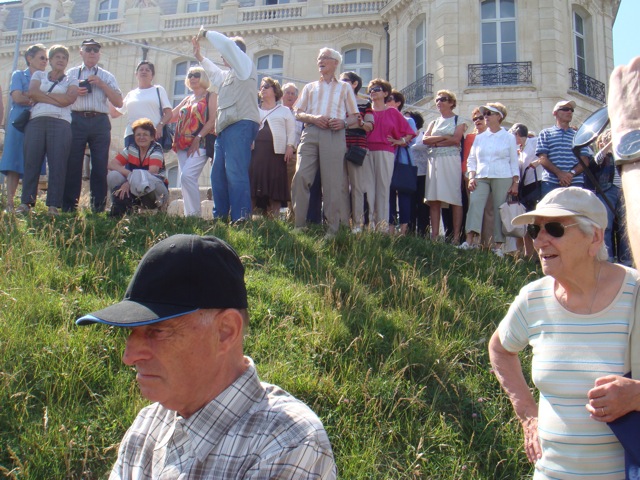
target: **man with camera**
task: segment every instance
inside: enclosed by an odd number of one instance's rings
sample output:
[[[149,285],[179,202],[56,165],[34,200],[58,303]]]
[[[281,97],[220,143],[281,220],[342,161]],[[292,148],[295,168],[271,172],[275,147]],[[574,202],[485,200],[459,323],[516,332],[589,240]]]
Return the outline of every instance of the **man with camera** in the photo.
[[[101,44],[92,39],[82,41],[80,52],[83,61],[82,65],[70,69],[67,74],[71,78],[77,78],[79,82],[78,98],[72,106],[72,144],[68,162],[63,201],[63,212],[76,211],[82,187],[82,171],[86,145],[89,144],[91,164],[90,186],[91,196],[91,207],[94,212],[101,212],[105,209],[107,197],[107,168],[111,135],[111,124],[108,115],[109,111],[108,102],[117,108],[122,107],[123,101],[122,94],[113,75],[99,66]]]

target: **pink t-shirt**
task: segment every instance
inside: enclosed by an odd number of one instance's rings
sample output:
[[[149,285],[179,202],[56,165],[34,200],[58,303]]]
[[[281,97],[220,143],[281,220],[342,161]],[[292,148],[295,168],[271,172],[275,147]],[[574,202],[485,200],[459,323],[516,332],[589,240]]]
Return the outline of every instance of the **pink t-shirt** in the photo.
[[[373,131],[367,133],[367,142],[369,150],[374,151],[387,151],[393,153],[396,147],[388,142],[387,137],[391,136],[396,139],[410,135],[415,136],[415,133],[403,115],[396,108],[389,108],[379,111],[374,110],[375,126]]]

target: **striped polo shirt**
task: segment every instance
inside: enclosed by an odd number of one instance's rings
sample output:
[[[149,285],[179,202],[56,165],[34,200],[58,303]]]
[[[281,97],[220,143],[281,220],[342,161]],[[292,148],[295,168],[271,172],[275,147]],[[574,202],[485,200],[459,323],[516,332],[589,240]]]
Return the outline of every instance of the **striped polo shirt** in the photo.
[[[294,107],[294,110],[313,115],[323,115],[331,118],[346,119],[348,115],[355,114],[359,112],[356,98],[352,88],[348,82],[339,81],[334,77],[331,82],[327,83],[322,79],[305,85],[299,98]]]
[[[623,283],[614,301],[603,311],[588,315],[576,314],[565,309],[554,296],[554,278],[546,277],[531,283],[522,289],[498,327],[500,339],[505,349],[513,353],[521,351],[529,344],[532,348],[532,379],[539,391],[539,409],[538,432],[543,454],[537,463],[534,479],[578,479],[621,480],[625,478],[623,449],[608,425],[591,419],[585,406],[588,402],[587,393],[593,387],[596,379],[606,375],[625,375],[630,369],[627,353],[630,319],[633,314],[633,294],[639,276],[635,270],[627,269]]]
[[[562,171],[568,172],[579,162],[572,150],[572,143],[576,132],[573,128],[563,129],[555,125],[541,131],[538,137],[535,155],[545,154],[552,163]],[[542,181],[548,182],[554,184],[559,184],[558,176],[544,169],[542,176]],[[584,182],[583,175],[579,174],[574,177],[572,181],[572,186],[581,186]],[[585,156],[591,156],[592,152],[588,147],[584,147],[579,154]]]

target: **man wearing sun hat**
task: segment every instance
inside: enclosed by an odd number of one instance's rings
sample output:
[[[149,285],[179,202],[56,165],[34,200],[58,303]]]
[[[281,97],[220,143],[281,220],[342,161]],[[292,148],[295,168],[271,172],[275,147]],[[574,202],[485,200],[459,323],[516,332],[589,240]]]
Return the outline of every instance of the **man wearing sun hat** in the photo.
[[[117,461],[109,479],[160,478],[220,478],[335,479],[336,469],[330,443],[321,421],[306,405],[278,387],[259,381],[252,359],[243,355],[243,336],[249,324],[247,294],[244,279],[244,268],[236,252],[222,240],[212,236],[174,235],[153,246],[141,260],[121,302],[77,319],[78,326],[97,323],[126,328],[130,331],[123,356],[123,363],[135,367],[141,394],[154,403],[141,411],[121,442]]]
[[[542,177],[542,196],[556,188],[571,186],[582,187],[584,182],[582,173],[583,167],[572,152],[572,144],[575,133],[571,123],[576,105],[574,101],[563,100],[556,103],[553,110],[553,114],[556,120],[555,125],[541,131],[538,138],[536,149],[536,153],[544,170]],[[582,160],[588,165],[588,157],[593,155],[588,147],[584,147],[581,151]]]

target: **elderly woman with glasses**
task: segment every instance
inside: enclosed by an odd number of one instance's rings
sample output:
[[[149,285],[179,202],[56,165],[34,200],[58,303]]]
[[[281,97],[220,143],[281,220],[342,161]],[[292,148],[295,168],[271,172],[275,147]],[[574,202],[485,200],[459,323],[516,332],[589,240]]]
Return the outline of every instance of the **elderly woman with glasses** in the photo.
[[[575,186],[551,191],[539,203],[536,209],[513,219],[515,225],[527,224],[545,276],[525,286],[520,292],[490,340],[489,353],[494,372],[510,400],[524,431],[525,450],[529,460],[535,464],[534,479],[561,478],[625,479],[624,449],[605,421],[611,421],[632,410],[633,406],[623,405],[601,392],[603,383],[624,382],[631,365],[628,354],[630,323],[633,318],[633,301],[639,278],[637,271],[609,262],[603,236],[607,221],[605,206],[592,192]],[[533,353],[531,379],[540,393],[538,404],[524,376],[518,354],[529,345]]]
[[[283,105],[277,103],[283,96],[283,92],[278,81],[269,77],[263,77],[258,95],[261,101],[260,110],[260,123],[258,133],[254,142],[249,173],[252,203],[253,210],[263,209],[272,217],[277,216],[282,205],[287,203],[291,198],[287,175],[287,164],[294,160],[294,148],[296,131],[295,126],[296,121],[290,109]]]
[[[198,179],[207,160],[205,136],[215,130],[217,103],[217,95],[207,91],[210,86],[209,78],[202,67],[194,66],[189,69],[185,81],[186,87],[194,93],[185,97],[180,104],[173,109],[172,120],[177,122],[173,148],[177,155],[180,171],[180,178],[184,207],[185,216],[201,216],[200,197]]]
[[[502,225],[498,207],[504,202],[508,194],[518,195],[519,170],[518,153],[515,137],[501,126],[502,121],[507,117],[507,109],[501,103],[491,103],[479,108],[485,117],[488,127],[486,131],[475,138],[467,162],[468,188],[470,192],[470,201],[466,224],[466,240],[460,247],[464,249],[474,247],[478,244],[478,237],[482,230],[482,219],[487,197],[491,194],[493,199],[494,221],[493,237],[494,245],[493,251],[499,256],[503,255],[502,247],[505,237],[502,231]]]
[[[435,102],[436,106],[440,113],[440,117],[429,125],[423,136],[423,143],[431,147],[426,183],[425,202],[430,206],[431,239],[435,240],[439,236],[441,209],[450,207],[452,211],[453,227],[453,240],[455,244],[459,243],[463,214],[461,180],[462,176],[460,146],[466,127],[464,122],[459,121],[458,116],[453,111],[457,104],[457,99],[453,92],[446,90],[441,90],[436,93]]]

